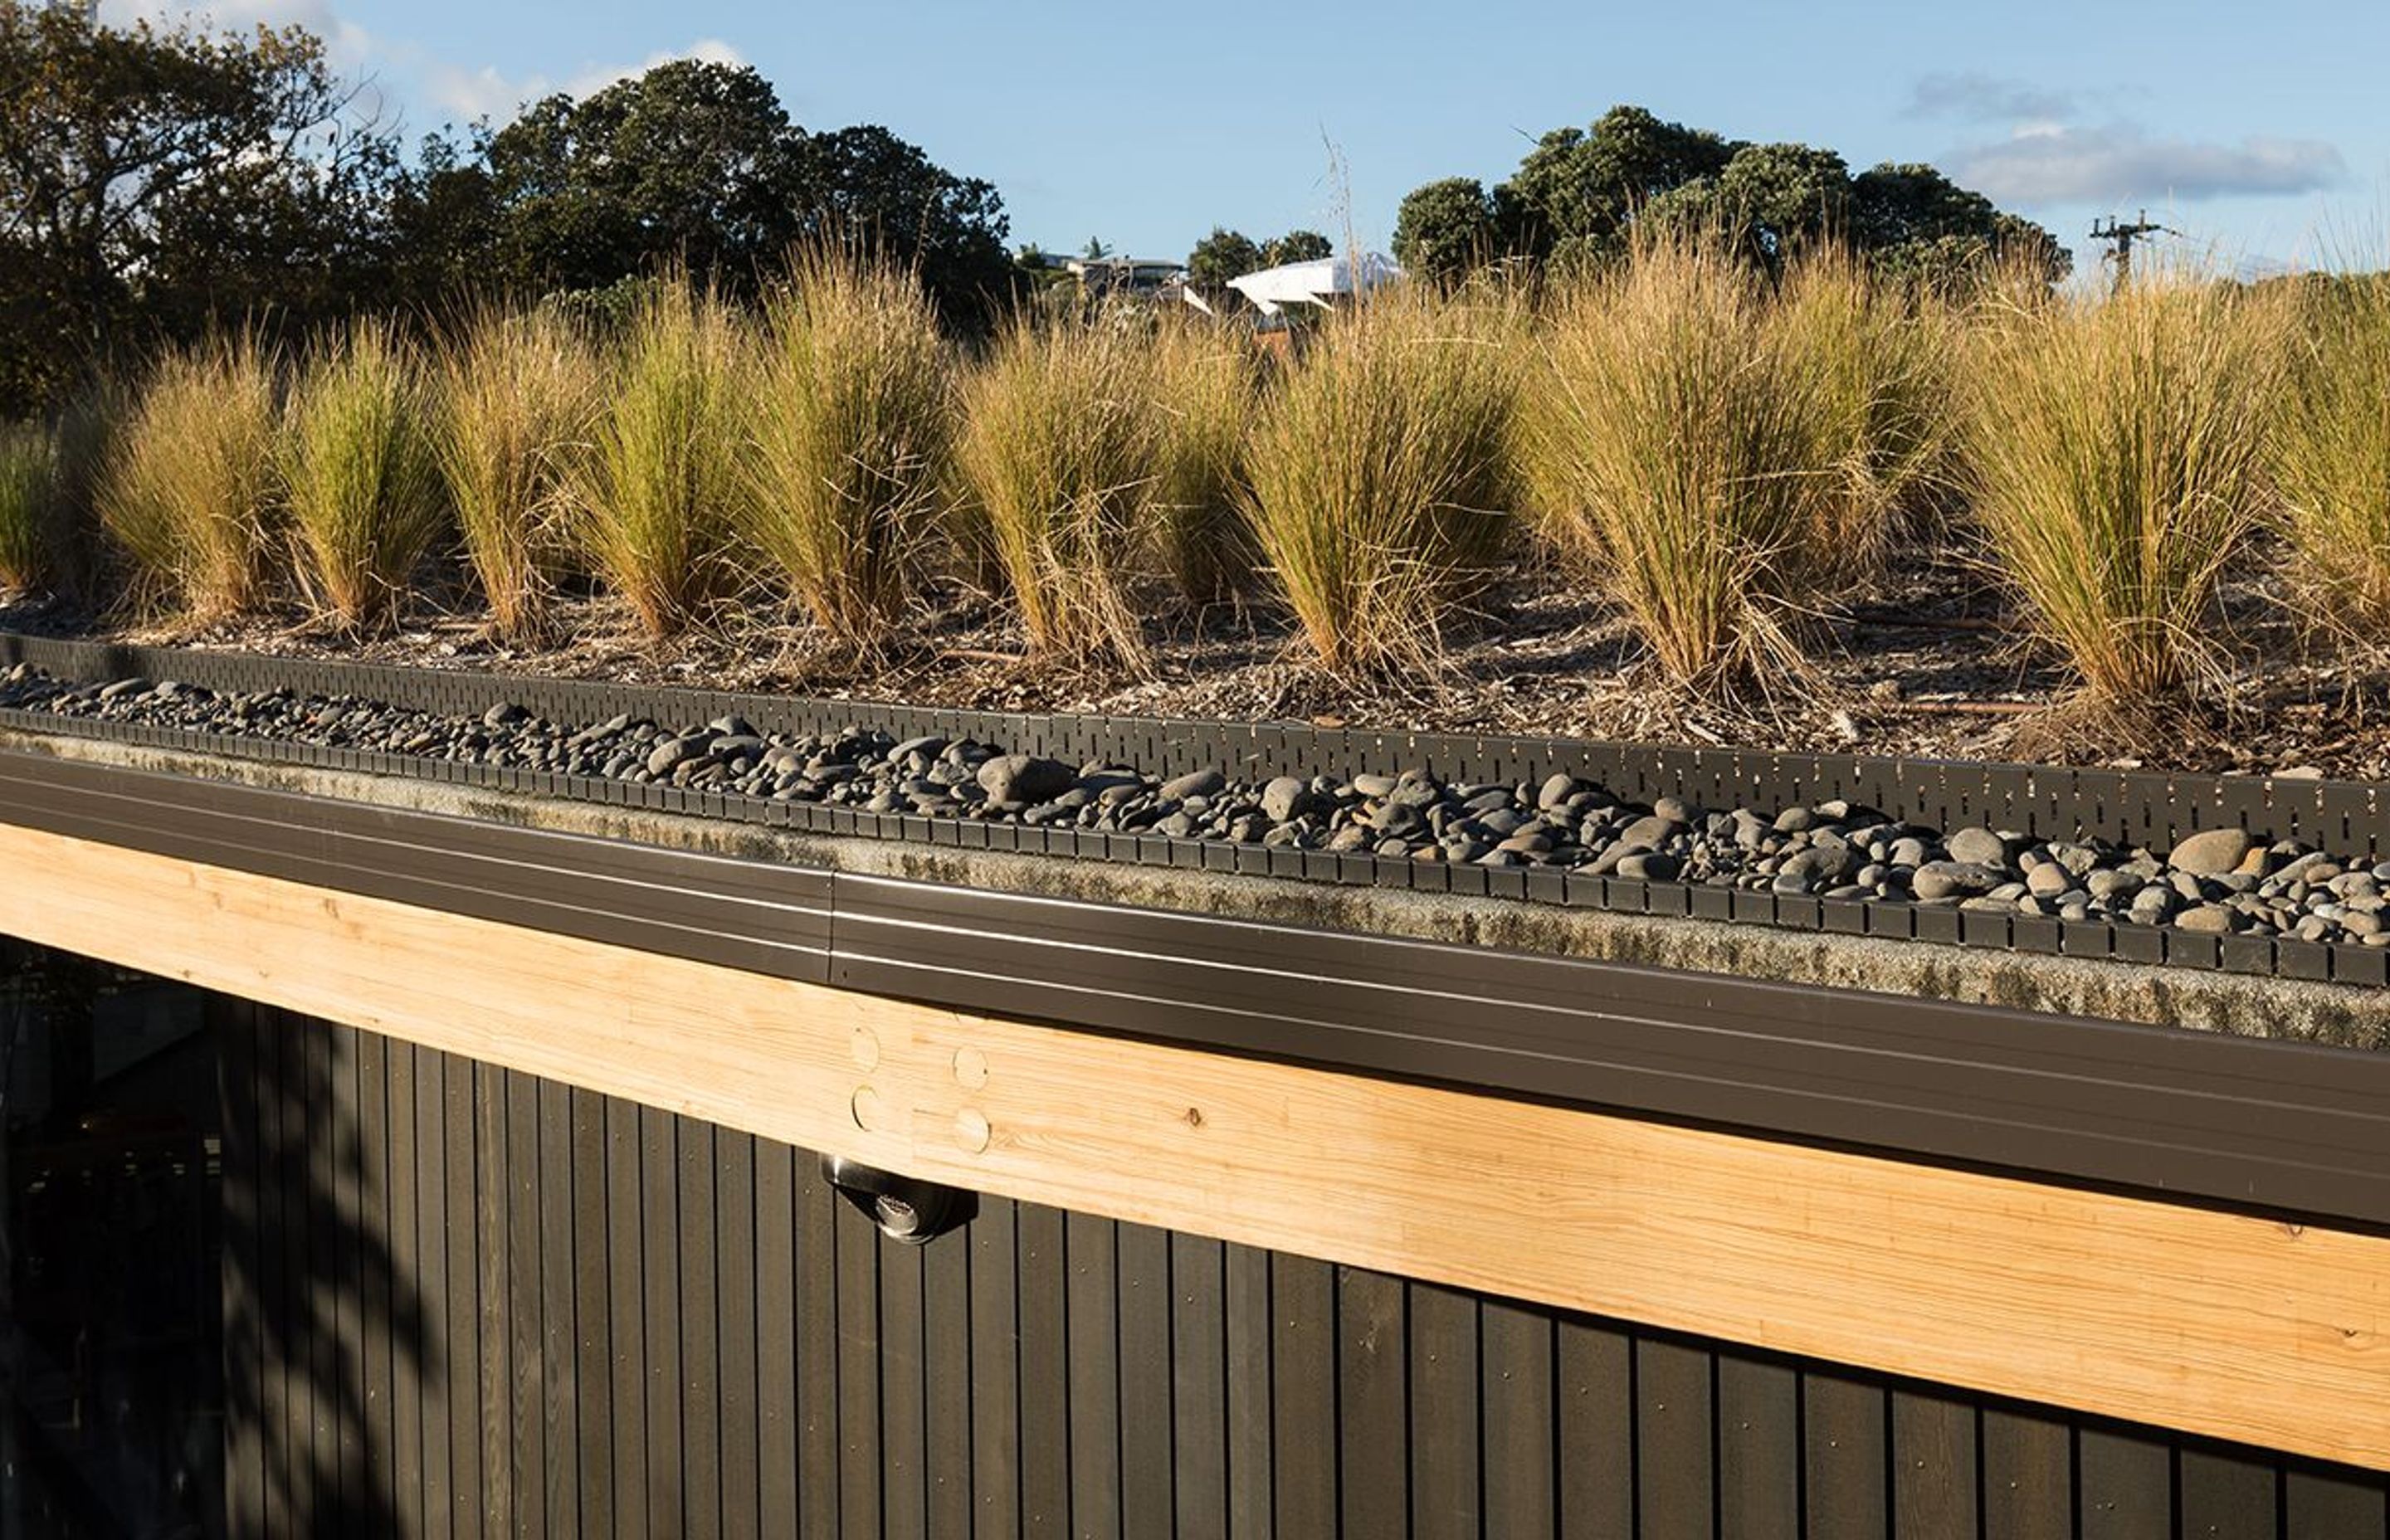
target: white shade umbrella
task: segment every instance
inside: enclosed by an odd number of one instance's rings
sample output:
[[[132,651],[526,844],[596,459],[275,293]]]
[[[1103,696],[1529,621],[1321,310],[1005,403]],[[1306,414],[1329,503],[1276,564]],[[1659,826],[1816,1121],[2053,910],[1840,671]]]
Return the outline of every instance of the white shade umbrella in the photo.
[[[1362,252],[1356,257],[1337,256],[1285,264],[1230,279],[1228,287],[1243,294],[1266,314],[1275,314],[1290,303],[1327,304],[1332,297],[1368,291],[1402,277],[1404,270],[1389,257],[1378,252]]]

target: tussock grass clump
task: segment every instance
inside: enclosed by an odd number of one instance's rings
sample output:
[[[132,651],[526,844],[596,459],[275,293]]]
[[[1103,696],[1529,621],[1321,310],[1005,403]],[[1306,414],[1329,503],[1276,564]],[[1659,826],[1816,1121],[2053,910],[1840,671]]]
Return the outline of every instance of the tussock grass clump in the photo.
[[[1668,675],[1690,687],[1715,689],[1800,660],[1789,623],[1821,599],[1818,586],[1845,562],[1854,475],[1846,462],[1866,442],[1850,403],[1870,395],[1866,365],[1833,359],[1855,382],[1839,391],[1831,385],[1831,350],[1850,348],[1860,321],[1823,315],[1848,297],[1825,290],[1805,314],[1777,306],[1753,275],[1711,245],[1680,238],[1650,242],[1614,273],[1581,280],[1555,298],[1523,402],[1520,440],[1545,533],[1618,603]]]
[[[517,313],[490,311],[472,318],[460,342],[443,355],[438,371],[435,450],[469,561],[499,635],[522,641],[541,633],[545,605],[570,550],[568,485],[587,443],[601,392],[602,369],[577,326],[551,309]]]
[[[1845,248],[1829,246],[1802,258],[1788,276],[1769,324],[1786,331],[1785,347],[1816,375],[1830,439],[1824,445],[1843,485],[1825,504],[1827,522],[1818,533],[1848,576],[1858,577],[1880,565],[1901,535],[1918,533],[1919,517],[1938,507],[1952,488],[1960,433],[1955,400],[1960,328],[1953,310],[1938,297],[1876,279]]]
[[[1153,396],[1160,417],[1160,463],[1148,504],[1160,559],[1175,586],[1189,599],[1204,604],[1227,597],[1246,584],[1257,561],[1251,529],[1240,511],[1246,483],[1245,434],[1257,404],[1257,355],[1248,340],[1200,318],[1164,316],[1152,344]]]
[[[447,512],[429,420],[430,404],[416,353],[385,321],[359,320],[325,344],[308,362],[294,387],[284,454],[286,491],[302,585],[328,614],[350,628],[392,613],[422,558],[444,530]]]
[[[251,336],[225,336],[166,356],[150,374],[109,449],[108,468],[99,478],[96,499],[102,523],[133,561],[135,596],[142,602],[178,605],[200,619],[248,611],[262,598],[264,552],[277,488],[276,465],[280,419],[277,358]]]
[[[1144,340],[1125,328],[1074,321],[1018,324],[998,340],[990,357],[965,384],[965,422],[957,448],[958,471],[1035,650],[1075,657],[1104,655],[1136,665],[1147,656],[1139,620],[1128,592],[1139,551],[1140,514],[1158,471],[1160,438]]]
[[[627,328],[621,357],[610,381],[610,402],[597,424],[591,454],[575,488],[583,545],[599,575],[629,601],[650,635],[662,638],[685,627],[723,579],[723,558],[742,491],[742,405],[750,349],[737,316],[717,295],[679,277],[645,289]]]
[[[2245,302],[2229,286],[2154,275],[2106,301],[2037,303],[1990,316],[1979,333],[1969,436],[1977,511],[1999,570],[2022,596],[2021,624],[2064,655],[2095,701],[2138,708],[2187,693],[2210,674],[2209,625],[2218,584],[2264,515],[2267,421],[2281,375],[2281,353],[2268,307]]]
[[[1247,447],[1247,510],[1267,567],[1321,661],[1339,673],[1430,661],[1440,648],[1440,627],[1450,602],[1482,583],[1508,532],[1514,481],[1507,440],[1514,381],[1494,316],[1417,290],[1396,289],[1328,319],[1264,406]]]
[[[753,405],[750,494],[743,503],[746,535],[776,564],[817,625],[868,649],[904,609],[917,557],[935,529],[953,440],[952,370],[933,306],[911,272],[853,247],[822,246],[798,254],[788,282],[766,298],[767,327]]]
[[[2297,572],[2309,615],[2327,628],[2376,644],[2390,639],[2390,278],[2371,275],[2310,281],[2315,291],[2297,300],[2289,377],[2273,427],[2271,464],[2286,533],[2299,558]]]
[[[57,502],[59,478],[57,448],[48,430],[38,423],[0,424],[0,591],[29,591],[47,581],[53,569]]]

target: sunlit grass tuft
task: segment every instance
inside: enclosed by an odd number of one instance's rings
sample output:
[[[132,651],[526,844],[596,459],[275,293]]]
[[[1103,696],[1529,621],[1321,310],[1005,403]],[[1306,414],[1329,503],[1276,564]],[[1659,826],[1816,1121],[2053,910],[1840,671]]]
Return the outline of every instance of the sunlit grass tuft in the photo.
[[[240,334],[218,337],[163,357],[145,379],[120,431],[111,436],[108,468],[98,478],[96,499],[102,523],[132,561],[135,597],[145,604],[178,606],[203,620],[254,609],[263,597],[265,547],[276,494],[276,458],[280,424],[277,358],[251,335]]]

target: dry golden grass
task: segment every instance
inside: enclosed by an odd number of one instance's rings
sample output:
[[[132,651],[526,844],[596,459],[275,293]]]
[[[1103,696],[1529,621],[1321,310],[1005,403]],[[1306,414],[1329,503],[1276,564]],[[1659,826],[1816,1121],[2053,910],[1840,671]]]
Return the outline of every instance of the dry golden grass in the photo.
[[[2308,615],[2322,626],[2372,647],[2390,640],[2390,277],[2371,276],[2309,281],[2282,298],[2293,357],[2273,428],[2271,468]]]
[[[276,453],[281,426],[278,358],[250,334],[225,335],[165,356],[147,378],[110,450],[108,468],[98,481],[96,502],[101,521],[133,562],[135,597],[144,603],[179,605],[200,619],[233,614],[254,609],[263,595],[264,551],[278,494]]]
[[[293,391],[283,453],[286,498],[302,588],[327,615],[352,629],[393,615],[421,560],[447,527],[448,511],[430,430],[430,403],[417,352],[386,322],[365,318],[327,341],[307,362]]]
[[[912,272],[854,247],[824,245],[799,252],[787,281],[766,299],[766,327],[752,410],[749,494],[742,503],[746,535],[776,566],[821,628],[867,649],[877,643],[911,599],[918,559],[935,530],[952,453],[955,406],[952,362],[932,305]]]
[[[631,604],[652,636],[667,636],[691,622],[702,601],[726,584],[726,552],[744,491],[744,404],[752,378],[751,338],[722,298],[676,276],[653,286],[641,300],[608,385],[610,400],[595,429],[593,449],[573,479],[580,544],[598,573]]]
[[[54,538],[59,478],[57,447],[48,430],[37,423],[0,424],[0,591],[29,591],[49,581],[54,565]]]
[[[1853,564],[1860,488],[1868,487],[1869,365],[1850,357],[1869,322],[1846,287],[1818,280],[1798,310],[1773,301],[1757,278],[1711,242],[1677,237],[1650,241],[1618,270],[1569,284],[1553,301],[1534,355],[1518,435],[1542,529],[1555,545],[1611,595],[1671,678],[1698,690],[1727,687],[1800,660],[1791,622],[1821,602],[1821,586]]]
[[[1069,657],[1106,656],[1135,666],[1147,657],[1140,620],[1130,596],[1142,533],[1140,514],[1161,467],[1161,437],[1143,338],[1126,327],[1073,320],[1014,325],[964,385],[965,417],[957,454],[959,474],[1034,650]]]
[[[2283,353],[2272,307],[2245,302],[2232,287],[2192,276],[2152,274],[2115,297],[2009,306],[1985,321],[1973,351],[1969,443],[1974,505],[2000,571],[2018,594],[2018,624],[2065,656],[2096,703],[2141,708],[2181,697],[2211,675],[2217,586],[2265,515],[2268,420],[2282,377]]]
[[[1432,663],[1454,604],[1485,580],[1510,532],[1515,485],[1507,437],[1514,382],[1498,316],[1467,302],[1445,302],[1420,289],[1383,290],[1326,320],[1266,402],[1248,443],[1247,510],[1270,574],[1323,664],[1336,671]]]
[[[603,395],[604,369],[581,328],[554,309],[520,312],[487,311],[472,316],[460,338],[442,353],[436,369],[436,453],[469,562],[498,634],[518,641],[541,634],[545,606],[570,550],[569,486],[588,454],[591,430]]]
[[[1246,489],[1245,439],[1259,400],[1258,356],[1251,337],[1196,314],[1162,316],[1149,356],[1154,406],[1160,412],[1161,462],[1147,505],[1160,559],[1172,583],[1185,597],[1201,604],[1226,598],[1246,584],[1258,559],[1250,530],[1239,508]]]

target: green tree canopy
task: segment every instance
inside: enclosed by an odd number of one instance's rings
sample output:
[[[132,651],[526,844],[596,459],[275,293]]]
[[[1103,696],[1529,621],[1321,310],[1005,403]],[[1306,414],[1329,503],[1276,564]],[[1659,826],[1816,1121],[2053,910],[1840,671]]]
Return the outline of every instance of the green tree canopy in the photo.
[[[514,287],[536,289],[601,288],[669,257],[735,289],[769,271],[798,238],[831,234],[873,241],[919,266],[925,284],[950,317],[982,314],[1011,283],[1002,202],[990,184],[941,170],[917,147],[873,124],[810,135],[789,119],[770,83],[750,67],[679,59],[580,100],[560,94],[535,104],[479,146],[479,167],[450,167],[449,182],[481,172],[487,183],[486,217],[496,273]],[[440,190],[437,178],[426,179],[426,202]],[[470,200],[469,191],[450,188],[458,203]]]
[[[1400,206],[1393,242],[1394,258],[1411,274],[1440,284],[1453,281],[1475,266],[1501,254],[1506,242],[1495,202],[1476,178],[1447,177],[1423,185],[1407,196]]]
[[[1334,245],[1326,236],[1307,229],[1297,229],[1264,243],[1261,252],[1262,266],[1276,266],[1295,263],[1315,261],[1333,256]]]
[[[2062,277],[2069,259],[2049,233],[1952,184],[1930,165],[1884,165],[1855,177],[1832,149],[1793,143],[1750,144],[1661,119],[1643,108],[1620,105],[1585,129],[1562,128],[1545,134],[1509,177],[1488,193],[1473,179],[1456,177],[1429,182],[1405,199],[1398,219],[1395,255],[1413,270],[1446,281],[1480,263],[1517,254],[1537,259],[1603,260],[1623,252],[1628,234],[1647,218],[1722,233],[1763,263],[1778,263],[1803,243],[1829,234],[1848,240],[1880,268],[1939,280],[1977,270],[1988,260],[2024,260]]]
[[[0,2],[0,414],[18,415],[46,403],[86,361],[196,325],[211,313],[237,318],[271,310],[302,318],[336,310],[382,279],[389,261],[388,230],[379,217],[401,167],[392,135],[352,111],[353,94],[327,66],[319,40],[297,29],[217,36],[185,28],[92,27],[78,7]]]
[[[1222,289],[1234,278],[1267,266],[1261,246],[1238,231],[1216,226],[1190,250],[1187,263],[1189,281],[1199,289]]]

